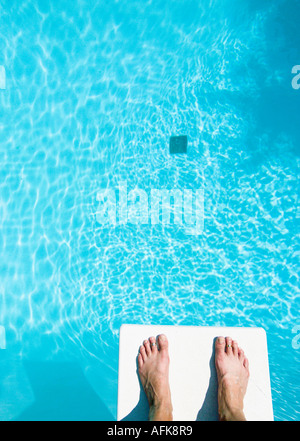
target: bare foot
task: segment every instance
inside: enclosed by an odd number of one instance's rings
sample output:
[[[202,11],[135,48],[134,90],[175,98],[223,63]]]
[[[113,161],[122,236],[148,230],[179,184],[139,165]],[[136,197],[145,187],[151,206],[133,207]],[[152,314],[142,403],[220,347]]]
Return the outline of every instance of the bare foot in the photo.
[[[246,421],[243,409],[243,402],[248,383],[249,375],[249,363],[242,350],[238,346],[237,342],[232,340],[230,337],[218,337],[215,344],[215,361],[218,379],[218,401],[219,417],[221,421]]]
[[[157,346],[155,337],[150,337],[149,340],[145,340],[139,351],[138,360],[138,370],[141,382],[145,391],[150,406],[149,419],[152,421],[172,421],[172,409],[171,396],[169,384],[169,364],[168,341],[165,335],[160,335],[158,338],[158,346]]]

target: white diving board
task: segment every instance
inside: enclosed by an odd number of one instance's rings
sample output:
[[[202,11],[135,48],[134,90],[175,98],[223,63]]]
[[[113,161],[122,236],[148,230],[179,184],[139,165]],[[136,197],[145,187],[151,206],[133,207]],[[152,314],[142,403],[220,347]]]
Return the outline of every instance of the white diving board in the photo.
[[[139,347],[143,341],[151,336],[157,336],[162,333],[167,336],[169,343],[170,365],[170,384],[173,406],[173,413],[174,421],[205,421],[218,420],[217,397],[217,380],[214,362],[214,341],[217,336],[229,336],[236,340],[247,356],[250,366],[250,377],[247,391],[244,402],[244,410],[247,421],[274,421],[273,414],[266,333],[262,328],[222,327],[207,327],[140,325],[122,325],[120,331],[119,354],[118,407],[118,420],[144,421],[148,419],[149,408],[145,394],[141,387],[138,377],[137,368],[137,358]]]

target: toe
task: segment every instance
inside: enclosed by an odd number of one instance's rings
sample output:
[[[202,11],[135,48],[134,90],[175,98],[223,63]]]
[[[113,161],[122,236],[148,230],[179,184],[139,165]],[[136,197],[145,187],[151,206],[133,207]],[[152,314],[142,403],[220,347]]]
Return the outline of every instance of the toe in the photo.
[[[153,336],[149,338],[150,342],[151,352],[155,354],[156,352],[157,354],[157,346],[155,336],[154,338]]]
[[[146,351],[144,345],[141,345],[140,348],[140,353],[144,362],[146,361],[147,357]]]
[[[238,356],[238,345],[237,341],[233,340],[232,345],[232,351],[234,356]]]
[[[240,348],[239,347],[238,356],[239,358],[242,363],[243,363],[245,358],[244,351]]]
[[[228,355],[232,355],[232,338],[230,337],[226,337],[226,352]]]
[[[151,355],[151,351],[150,344],[149,340],[145,340],[143,343],[143,345],[144,345],[147,356],[150,356]]]
[[[162,334],[158,336],[158,343],[160,352],[162,355],[167,354],[168,354],[168,342],[167,337],[163,334]]]
[[[248,357],[245,357],[244,362],[243,364],[245,368],[249,371],[249,362],[247,358]]]
[[[215,342],[215,352],[216,358],[220,358],[220,357],[224,356],[225,352],[225,338],[221,336],[217,338]]]
[[[138,367],[141,368],[142,368],[143,364],[144,364],[142,354],[141,356],[141,352],[138,356]]]

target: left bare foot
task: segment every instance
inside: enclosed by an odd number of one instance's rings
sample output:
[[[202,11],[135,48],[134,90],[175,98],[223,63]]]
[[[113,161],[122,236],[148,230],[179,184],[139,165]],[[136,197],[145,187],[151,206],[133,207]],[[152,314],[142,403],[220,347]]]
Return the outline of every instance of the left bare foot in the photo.
[[[147,340],[145,340],[139,351],[138,360],[138,368],[139,376],[147,397],[150,406],[149,419],[152,421],[172,421],[173,417],[172,414],[173,410],[172,406],[170,389],[169,384],[169,364],[168,341],[166,336],[162,334],[158,338],[158,346],[157,346],[155,337],[151,337]]]

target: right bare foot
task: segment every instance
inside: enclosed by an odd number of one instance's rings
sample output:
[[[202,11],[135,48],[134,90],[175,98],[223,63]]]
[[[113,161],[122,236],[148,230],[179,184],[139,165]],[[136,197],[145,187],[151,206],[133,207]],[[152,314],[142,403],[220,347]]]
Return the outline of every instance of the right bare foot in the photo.
[[[243,402],[248,383],[249,375],[249,363],[243,352],[238,346],[237,342],[232,340],[230,337],[218,337],[215,344],[215,362],[218,379],[218,401],[219,417],[221,421],[246,421],[243,409]]]
[[[155,337],[151,337],[147,340],[145,340],[139,351],[138,360],[138,368],[139,376],[147,397],[150,406],[149,419],[153,421],[171,421],[173,408],[172,408],[170,388],[169,385],[169,364],[168,341],[165,335],[159,335],[158,340],[158,348],[157,346]]]

